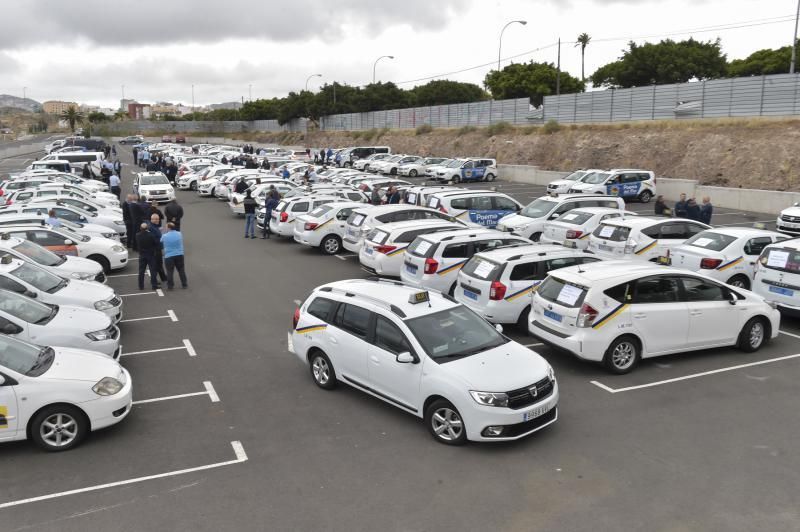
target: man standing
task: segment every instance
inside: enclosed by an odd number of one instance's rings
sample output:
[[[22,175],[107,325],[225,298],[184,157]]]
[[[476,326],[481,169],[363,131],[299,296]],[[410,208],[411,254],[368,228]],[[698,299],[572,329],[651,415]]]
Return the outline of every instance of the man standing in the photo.
[[[387,191],[387,204],[400,204],[400,193],[396,186],[391,186]]]
[[[182,286],[185,290],[188,286],[185,270],[183,241],[181,233],[177,231],[175,225],[171,222],[167,222],[166,234],[163,234],[161,240],[167,276],[167,289],[174,289],[174,270],[177,269]]]
[[[168,222],[173,224],[175,231],[179,232],[181,228],[181,222],[184,212],[181,205],[177,204],[177,199],[173,199],[167,205],[164,210],[165,215]]]
[[[675,216],[681,218],[686,218],[688,213],[687,210],[687,205],[686,194],[682,193],[678,202],[676,202],[674,210]]]
[[[270,239],[271,232],[269,227],[269,223],[273,209],[278,205],[281,197],[279,192],[275,189],[274,185],[270,185],[270,187],[266,197],[265,206],[265,215],[264,228],[262,231],[262,239]]]
[[[327,150],[326,155],[326,160],[329,164],[333,156],[333,152],[332,148],[329,147]]]
[[[134,145],[132,152],[134,165],[138,165],[138,148],[135,146]]]
[[[255,227],[256,223],[255,218],[255,214],[257,206],[257,202],[252,196],[251,191],[247,189],[243,204],[246,224],[245,227],[245,234],[244,238],[248,238],[255,239]],[[268,223],[267,218],[264,223]]]
[[[163,259],[163,255],[161,245],[161,240],[162,234],[160,228],[161,218],[155,213],[151,215],[149,227],[148,228],[156,242],[156,246],[154,254],[154,266],[159,278],[163,281],[166,281],[166,274],[164,270]]]
[[[713,206],[710,201],[710,196],[705,196],[702,200],[702,205],[700,208],[700,221],[708,225],[711,225],[711,220],[713,212]]]
[[[121,196],[121,181],[119,177],[116,173],[112,173],[109,179],[110,192],[115,195],[119,200]]]
[[[57,217],[55,210],[50,209],[48,213],[47,224],[54,228],[62,227],[62,224]]]
[[[123,219],[126,227],[126,248],[131,249],[133,245],[135,229],[132,218],[131,209],[131,194],[127,194],[125,200],[121,205],[123,215]]]
[[[138,284],[139,290],[144,290],[144,278],[145,270],[149,268],[152,290],[158,289],[157,272],[155,268],[155,252],[159,244],[149,229],[148,224],[142,223],[139,227],[139,231],[136,235],[136,246],[139,251]]]

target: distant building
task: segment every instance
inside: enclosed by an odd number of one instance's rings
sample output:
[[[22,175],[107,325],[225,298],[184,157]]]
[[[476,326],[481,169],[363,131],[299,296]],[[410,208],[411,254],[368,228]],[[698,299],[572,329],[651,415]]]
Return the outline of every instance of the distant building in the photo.
[[[58,101],[46,101],[42,104],[44,112],[48,114],[59,115],[71,107],[80,108],[76,102]]]
[[[130,103],[128,106],[128,114],[131,119],[138,120],[147,120],[151,118],[151,108],[150,104]]]
[[[135,99],[121,99],[120,102],[120,106],[119,110],[127,112],[129,107],[127,107],[131,104],[137,103]]]

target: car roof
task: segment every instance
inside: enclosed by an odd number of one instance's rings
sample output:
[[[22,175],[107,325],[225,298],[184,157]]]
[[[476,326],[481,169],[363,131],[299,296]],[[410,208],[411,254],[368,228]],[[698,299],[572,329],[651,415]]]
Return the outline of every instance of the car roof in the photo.
[[[562,268],[550,273],[562,280],[585,286],[589,283],[612,279],[622,282],[645,275],[682,272],[686,271],[676,268],[669,268],[645,261],[619,260],[593,262],[578,266],[573,266]]]
[[[637,217],[623,218],[616,218],[602,221],[602,225],[611,225],[634,228],[637,227],[646,227],[666,221],[694,221],[684,218],[656,217],[635,216]]]
[[[0,271],[8,272],[22,265],[25,261],[6,253],[0,254],[0,258],[7,257],[11,258],[10,262],[5,262],[0,260]],[[29,285],[29,281],[25,280]]]
[[[434,219],[418,220],[407,220],[382,224],[374,229],[380,230],[387,233],[391,233],[399,231],[404,231],[417,228],[450,226],[461,227],[459,224],[442,219],[432,218]]]
[[[487,238],[517,238],[524,241],[523,237],[516,237],[507,233],[499,233],[498,231],[486,228],[469,228],[465,229],[461,229],[445,232],[421,235],[419,237],[431,242],[440,242],[446,240],[456,240],[466,238],[470,241]]]
[[[622,199],[614,196],[604,196],[596,194],[586,193],[569,193],[565,194],[560,194],[552,196],[548,195],[544,195],[533,199],[532,201],[543,199],[556,203],[562,201],[572,199]]]
[[[795,250],[800,252],[800,238],[792,238],[774,243],[767,246],[767,248],[771,249],[775,249],[786,248]]]
[[[566,212],[564,214],[580,212],[595,214],[623,213],[624,212],[614,208],[608,207],[579,207]],[[635,214],[634,212],[629,214]]]
[[[425,291],[404,284],[400,282],[386,279],[352,279],[333,282],[319,287],[315,290],[315,294],[325,297],[325,292],[334,293],[340,297],[347,297],[346,301],[356,303],[365,302],[385,309],[403,319],[410,319],[461,306],[459,303],[434,291],[428,291],[429,297],[429,302],[415,304],[409,303],[409,298],[418,293]]]
[[[443,198],[447,198],[455,196],[464,195],[485,195],[489,194],[496,195],[507,195],[503,193],[496,191],[477,189],[471,189],[463,188],[459,190],[437,192],[431,195]]]
[[[390,212],[408,210],[420,210],[434,212],[439,212],[432,209],[425,207],[408,204],[391,204],[387,205],[377,205],[373,206],[369,209],[370,215],[376,216]]]
[[[784,237],[787,236],[779,232],[767,230],[748,227],[718,227],[709,229],[706,231],[731,236],[738,238],[744,238],[764,236],[780,236]]]
[[[583,254],[584,252],[570,248],[566,248],[560,245],[546,245],[533,243],[528,245],[509,247],[503,247],[481,252],[476,254],[498,262],[506,262],[512,260],[517,260],[517,258],[534,256],[546,258],[554,255],[575,254]]]

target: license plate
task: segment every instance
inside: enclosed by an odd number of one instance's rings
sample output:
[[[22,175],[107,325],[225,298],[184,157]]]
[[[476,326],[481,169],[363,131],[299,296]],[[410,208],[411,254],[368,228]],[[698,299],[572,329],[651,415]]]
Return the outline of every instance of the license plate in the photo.
[[[369,246],[365,246],[365,251],[367,255],[372,255],[374,252],[373,248]]]
[[[463,291],[465,296],[473,300],[478,300],[478,294],[469,290],[465,289]]]
[[[672,262],[670,257],[660,256],[657,259],[657,263],[661,265],[665,265],[670,266]]]
[[[563,317],[563,316],[559,314],[549,310],[544,310],[544,315],[549,318],[560,323],[562,321]]]
[[[606,251],[611,252],[615,249],[611,246],[610,246],[603,244],[598,244],[598,248],[603,251]]]
[[[347,235],[354,238],[357,238],[358,234],[359,233],[355,230],[349,229],[347,231]]]
[[[523,422],[532,420],[546,413],[551,409],[552,405],[544,405],[538,407],[534,409],[523,413]]]
[[[564,240],[563,242],[563,246],[567,248],[577,248],[577,245],[575,241],[569,240]]]
[[[768,291],[786,296],[793,296],[794,292],[793,290],[788,289],[774,286],[770,286]]]
[[[418,270],[418,266],[411,264],[405,263],[405,265],[406,271],[412,274],[416,274]]]

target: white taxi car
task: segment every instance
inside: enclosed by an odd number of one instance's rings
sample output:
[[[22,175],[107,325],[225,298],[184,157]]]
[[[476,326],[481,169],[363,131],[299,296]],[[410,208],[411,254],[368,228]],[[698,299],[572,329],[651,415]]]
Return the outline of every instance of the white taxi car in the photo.
[[[640,262],[622,261],[607,261],[585,266],[562,269],[551,273],[534,294],[529,324],[530,333],[547,343],[568,351],[585,360],[603,362],[609,371],[619,374],[630,372],[644,358],[675,353],[734,345],[746,352],[756,351],[779,333],[780,313],[759,295],[729,286],[696,272]]]
[[[405,250],[420,235],[460,229],[464,226],[445,220],[431,219],[429,220],[412,220],[383,224],[373,229],[366,236],[359,252],[359,260],[363,268],[369,272],[384,276],[399,277],[403,266]]]
[[[548,221],[555,220],[565,213],[576,208],[597,207],[605,207],[624,211],[626,203],[620,198],[611,198],[594,195],[580,195],[568,194],[555,197],[543,196],[533,201],[516,214],[509,215],[501,219],[496,226],[498,230],[510,232],[531,240],[538,241],[544,230],[544,224]]]
[[[587,170],[578,170],[560,179],[550,182],[547,186],[547,193],[551,195],[555,195],[568,193],[572,185],[580,182],[589,175],[595,172],[600,172],[603,170],[593,169]]]
[[[588,239],[593,231],[605,220],[620,219],[627,214],[632,215],[636,214],[605,207],[587,207],[566,212],[556,219],[552,221],[545,222],[539,242],[547,244],[559,244],[578,249],[586,249],[588,245]]]
[[[377,162],[388,158],[393,155],[390,153],[376,153],[367,157],[354,161],[352,165],[353,168],[361,171],[368,172],[371,165]]]
[[[308,213],[322,205],[336,202],[340,199],[334,196],[322,195],[318,196],[312,195],[300,196],[288,199],[282,199],[271,212],[271,219],[267,222],[265,221],[266,209],[260,209],[257,218],[257,224],[259,228],[263,228],[265,223],[269,223],[269,228],[271,232],[280,236],[293,238],[295,221],[298,216]]]
[[[750,289],[755,273],[758,258],[766,246],[787,239],[787,236],[776,232],[744,227],[722,227],[701,232],[673,249],[667,257],[659,257],[659,263],[692,270],[739,288]]]
[[[526,239],[488,229],[473,229],[469,228],[439,233],[420,235],[406,249],[403,267],[400,273],[401,280],[407,284],[420,288],[454,295],[457,286],[458,272],[471,257],[477,253],[505,246],[524,245],[533,243]]]
[[[121,421],[130,413],[132,402],[132,383],[130,375],[118,362],[95,352],[59,347],[41,347],[6,336],[0,336],[0,442],[31,439],[44,451],[65,451],[78,445],[89,432],[108,427]]]
[[[331,390],[341,381],[422,419],[436,441],[457,446],[468,441],[494,441],[515,440],[529,435],[556,421],[559,390],[552,368],[542,357],[505,336],[470,310],[448,297],[432,292],[420,292],[399,282],[360,280],[345,280],[318,287],[295,312],[289,348],[309,369],[314,382],[321,388]]]
[[[781,313],[794,317],[800,317],[800,240],[792,239],[770,245],[765,248],[759,258],[754,280],[752,290],[777,306]]]
[[[441,157],[425,157],[412,162],[404,163],[398,167],[398,174],[404,176],[411,177],[424,176],[427,168],[431,166],[440,164],[448,159]]]
[[[106,283],[106,278],[101,266],[97,262],[74,256],[59,256],[33,242],[13,237],[6,233],[0,233],[0,254],[7,254],[17,259],[29,261],[48,271],[65,279],[69,278],[87,281],[96,281],[102,283]]]
[[[712,227],[697,221],[678,218],[651,218],[639,216],[622,219],[615,219],[604,221],[592,232],[586,249],[604,259],[635,259],[656,262],[660,256],[666,256],[670,251],[696,235]]]
[[[122,318],[122,302],[111,287],[92,281],[83,281],[75,279],[67,279],[51,273],[45,269],[27,261],[16,259],[5,253],[0,259],[0,288],[27,295],[36,299],[40,302],[57,305],[65,304],[88,308],[102,312],[116,323]]]
[[[104,233],[115,232],[114,238],[120,239],[127,234],[122,212],[114,212],[92,213],[64,203],[58,200],[47,200],[43,199],[24,204],[13,205],[0,207],[0,213],[2,217],[26,214],[41,216],[47,216],[50,210],[54,211],[58,219],[78,224],[91,225],[92,229],[97,230],[98,226],[105,228]]]
[[[59,217],[61,226],[83,236],[96,237],[100,237],[113,240],[117,242],[121,242],[121,236],[115,231],[103,226],[78,222],[72,222]],[[37,211],[29,213],[25,212],[21,213],[7,214],[0,216],[0,227],[4,226],[21,225],[37,225],[52,228],[47,222],[48,214],[43,211]]]
[[[511,214],[517,213],[522,209],[522,205],[508,195],[498,192],[488,190],[458,189],[436,192],[428,195],[427,207],[437,209],[462,221],[487,227],[494,228],[499,220]]]
[[[360,202],[337,202],[320,205],[306,215],[301,215],[296,218],[294,228],[294,240],[300,244],[319,248],[324,254],[333,255],[341,251],[346,222],[353,210],[365,208],[364,204]]]
[[[458,275],[458,285],[454,294],[455,298],[492,323],[511,323],[523,328],[527,322],[531,301],[530,295],[552,270],[574,265],[585,264],[600,260],[582,251],[551,245],[531,244],[526,246],[515,246],[496,249],[476,254],[462,267]]]
[[[599,171],[584,177],[581,182],[574,183],[570,188],[569,193],[581,193],[600,194],[638,200],[643,203],[648,203],[656,194],[656,178],[652,171],[632,169],[613,169],[606,172]]]
[[[0,332],[37,345],[55,345],[92,350],[117,359],[120,353],[120,332],[107,316],[100,312],[77,306],[48,304],[14,292],[0,289]]]
[[[175,199],[175,192],[167,177],[162,172],[141,172],[135,174],[133,185],[133,191],[146,201],[156,201],[159,203],[165,203]]]
[[[776,227],[777,231],[796,236],[800,236],[800,203],[794,203],[792,206],[782,210],[776,220]]]

